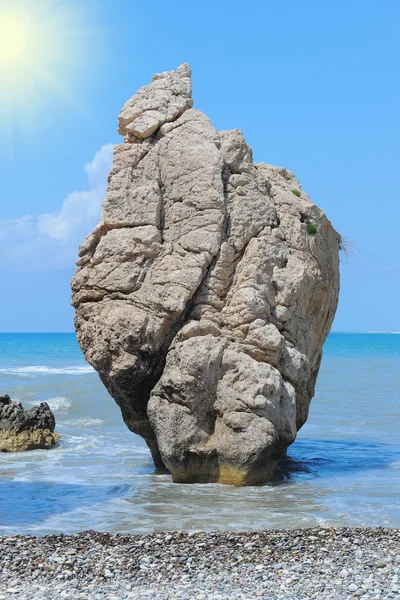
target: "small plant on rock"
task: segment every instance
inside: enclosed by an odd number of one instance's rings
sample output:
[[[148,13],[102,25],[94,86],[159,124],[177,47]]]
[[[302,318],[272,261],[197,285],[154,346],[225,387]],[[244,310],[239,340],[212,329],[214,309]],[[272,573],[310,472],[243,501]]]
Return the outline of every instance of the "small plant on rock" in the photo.
[[[348,262],[349,259],[354,250],[358,250],[359,249],[355,248],[350,238],[346,236],[343,236],[339,234],[338,244],[340,256],[341,258],[341,262]]]
[[[317,229],[315,225],[312,223],[307,223],[306,226],[307,232],[311,235],[313,235],[317,233]]]
[[[299,190],[293,189],[291,190],[294,195],[298,197],[300,197],[301,193]]]

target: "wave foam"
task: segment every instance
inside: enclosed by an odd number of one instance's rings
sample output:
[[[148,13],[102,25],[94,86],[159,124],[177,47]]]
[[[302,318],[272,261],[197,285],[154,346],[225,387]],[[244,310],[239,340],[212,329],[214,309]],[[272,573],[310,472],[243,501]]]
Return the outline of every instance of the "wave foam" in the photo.
[[[54,410],[67,410],[71,407],[72,403],[73,402],[69,399],[65,397],[61,396],[56,396],[58,397],[51,398],[47,400],[46,401],[51,409]]]
[[[399,331],[367,331],[366,334],[385,335],[399,335],[400,333]]]
[[[60,396],[47,399],[38,401],[27,401],[27,403],[34,406],[38,405],[43,401],[47,402],[51,410],[67,410],[72,406],[72,401],[66,397]]]
[[[89,427],[104,424],[105,422],[104,420],[97,418],[93,418],[87,417],[89,418],[84,418],[65,421],[62,422],[63,425],[71,426],[76,427]]]
[[[103,443],[95,436],[87,436],[81,437],[75,436],[71,441],[78,444],[74,447],[71,443],[71,450],[74,452],[79,452],[99,448]]]
[[[62,367],[57,368],[44,366],[34,366],[16,367],[0,369],[0,373],[24,376],[47,375],[79,375],[96,372],[90,365],[81,366],[77,365],[76,366]]]

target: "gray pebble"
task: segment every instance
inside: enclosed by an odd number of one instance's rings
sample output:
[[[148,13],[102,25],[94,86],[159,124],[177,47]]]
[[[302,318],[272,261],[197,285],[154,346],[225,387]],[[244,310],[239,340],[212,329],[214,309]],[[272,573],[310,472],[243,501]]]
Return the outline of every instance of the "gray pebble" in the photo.
[[[0,600],[207,600],[337,600],[349,600],[356,597],[366,600],[400,600],[400,532],[392,529],[336,529],[325,527],[292,531],[277,530],[242,533],[167,532],[150,535],[127,535],[86,532],[70,536],[57,535],[38,538],[27,536],[0,536]]]

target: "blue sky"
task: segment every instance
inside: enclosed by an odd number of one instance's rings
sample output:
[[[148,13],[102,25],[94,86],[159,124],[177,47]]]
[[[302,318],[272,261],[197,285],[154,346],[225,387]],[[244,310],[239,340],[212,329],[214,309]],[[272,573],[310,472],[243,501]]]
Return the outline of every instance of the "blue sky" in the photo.
[[[125,100],[150,80],[153,73],[174,68],[186,60],[192,65],[194,105],[207,113],[217,129],[240,128],[254,151],[255,160],[285,166],[294,172],[313,201],[324,209],[338,231],[349,240],[350,253],[341,266],[342,290],[334,331],[400,331],[399,172],[400,150],[400,83],[398,65],[400,53],[400,3],[396,0],[323,2],[319,0],[257,1],[249,3],[222,0],[201,2],[108,0],[79,0],[82,22],[79,30],[81,61],[68,75],[74,102],[66,101],[48,89],[27,125],[18,109],[10,122],[0,121],[1,148],[0,153],[0,266],[1,272],[0,331],[73,331],[73,311],[69,305],[69,283],[78,244],[97,221],[112,150],[111,145],[121,140],[116,132],[117,115]],[[6,0],[13,8],[19,0]]]

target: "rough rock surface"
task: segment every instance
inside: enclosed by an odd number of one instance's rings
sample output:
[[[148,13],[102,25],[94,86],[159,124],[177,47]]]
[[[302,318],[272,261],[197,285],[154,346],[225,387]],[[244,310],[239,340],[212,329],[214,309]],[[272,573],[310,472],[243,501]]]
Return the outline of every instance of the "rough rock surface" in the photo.
[[[310,201],[293,174],[286,169],[252,162],[252,152],[239,130],[217,132],[203,112],[192,109],[190,69],[186,63],[176,70],[158,75],[126,103],[119,117],[119,132],[125,135],[125,144],[117,145],[100,223],[83,242],[72,284],[76,331],[81,348],[120,407],[127,427],[145,438],[157,466],[167,466],[176,482],[217,482],[239,485],[260,483],[272,478],[277,462],[305,422],[321,359],[321,350],[335,314],[339,289],[338,259],[339,237],[322,211]]]
[[[54,432],[55,426],[55,421],[54,416],[47,403],[43,401],[40,405],[28,410],[24,410],[21,403],[12,403],[9,395],[0,396],[0,452],[18,452],[37,449],[48,449],[57,442],[59,438],[59,434]]]

